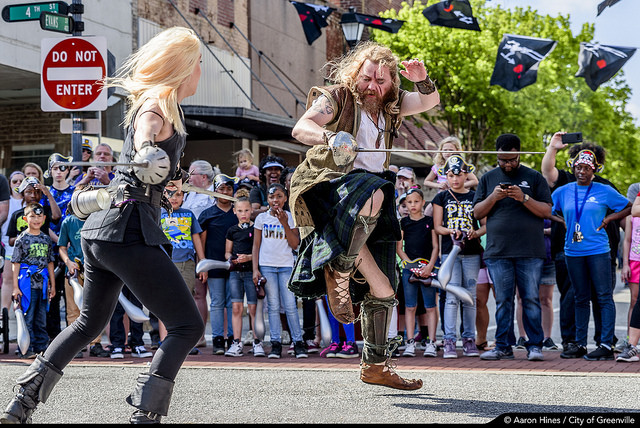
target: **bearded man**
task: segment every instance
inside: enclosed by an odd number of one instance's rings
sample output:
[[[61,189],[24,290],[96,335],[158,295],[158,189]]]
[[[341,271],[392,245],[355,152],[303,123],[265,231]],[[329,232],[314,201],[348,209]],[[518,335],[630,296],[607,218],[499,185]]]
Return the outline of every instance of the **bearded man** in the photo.
[[[439,95],[422,62],[414,59],[402,62],[404,69],[399,73],[416,84],[417,92],[409,92],[399,89],[398,61],[389,48],[372,42],[361,44],[345,56],[327,65],[330,72],[328,78],[337,84],[326,87],[314,87],[309,92],[307,110],[294,127],[292,135],[302,143],[312,146],[305,159],[292,176],[290,204],[295,221],[303,239],[289,286],[298,296],[317,297],[327,294],[330,308],[337,320],[346,324],[356,321],[352,303],[361,301],[362,333],[364,341],[360,377],[364,382],[413,391],[422,387],[422,380],[404,379],[393,370],[390,356],[399,341],[387,339],[397,286],[395,270],[395,247],[402,234],[395,213],[395,173],[388,171],[390,152],[361,152],[349,163],[336,162],[334,155],[336,132],[344,131],[352,135],[360,148],[391,148],[403,117],[427,111],[439,104]]]

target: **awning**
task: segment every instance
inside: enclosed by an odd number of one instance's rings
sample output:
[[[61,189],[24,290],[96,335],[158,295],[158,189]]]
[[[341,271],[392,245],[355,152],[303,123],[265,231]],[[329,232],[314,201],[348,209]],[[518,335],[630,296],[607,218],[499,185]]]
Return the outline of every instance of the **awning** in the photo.
[[[265,140],[277,140],[295,142],[291,134],[296,121],[295,119],[242,107],[214,107],[192,106],[182,106],[190,139],[201,140],[243,138],[260,141]]]

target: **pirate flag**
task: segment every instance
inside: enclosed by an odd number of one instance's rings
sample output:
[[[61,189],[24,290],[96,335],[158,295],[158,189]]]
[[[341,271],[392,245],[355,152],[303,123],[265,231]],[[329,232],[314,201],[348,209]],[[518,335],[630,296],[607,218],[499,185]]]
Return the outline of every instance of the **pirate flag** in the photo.
[[[598,4],[597,9],[597,16],[598,16],[603,12],[606,7],[610,7],[619,2],[621,0],[606,0]]]
[[[473,18],[471,6],[468,0],[445,0],[428,7],[424,9],[422,13],[429,21],[433,25],[471,30],[477,31],[481,31],[476,18]]]
[[[498,49],[498,53],[492,76],[490,81],[490,85],[498,85],[510,91],[514,92],[534,83],[537,78],[537,70],[540,63],[556,46],[557,42],[553,40],[516,35],[504,34]]]
[[[295,7],[299,15],[308,44],[311,45],[315,40],[321,36],[321,28],[328,25],[326,21],[327,17],[336,9],[326,6],[321,6],[313,4],[290,1]]]
[[[358,22],[370,27],[380,30],[385,31],[392,33],[397,33],[404,23],[405,21],[388,18],[383,18],[376,16],[367,15],[358,13],[355,13],[355,17]]]
[[[579,70],[574,77],[584,77],[588,86],[594,91],[602,84],[612,78],[635,52],[637,48],[609,46],[580,42],[579,65]]]

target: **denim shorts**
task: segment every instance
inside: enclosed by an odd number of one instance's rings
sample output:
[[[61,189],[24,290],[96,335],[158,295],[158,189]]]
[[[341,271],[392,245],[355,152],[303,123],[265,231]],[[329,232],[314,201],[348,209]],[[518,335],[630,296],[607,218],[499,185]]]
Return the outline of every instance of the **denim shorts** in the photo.
[[[413,308],[417,307],[418,295],[419,290],[421,289],[425,308],[436,308],[436,287],[427,287],[418,282],[409,282],[409,279],[412,273],[409,269],[402,269],[402,283],[404,290],[405,302],[405,306],[409,308]]]
[[[556,280],[556,273],[555,264],[553,261],[548,263],[543,264],[542,269],[540,281],[540,285],[555,285],[557,281]]]
[[[230,276],[231,302],[244,302],[244,296],[246,293],[247,300],[247,304],[257,304],[257,294],[253,280],[253,272],[239,272],[235,271],[230,273]]]

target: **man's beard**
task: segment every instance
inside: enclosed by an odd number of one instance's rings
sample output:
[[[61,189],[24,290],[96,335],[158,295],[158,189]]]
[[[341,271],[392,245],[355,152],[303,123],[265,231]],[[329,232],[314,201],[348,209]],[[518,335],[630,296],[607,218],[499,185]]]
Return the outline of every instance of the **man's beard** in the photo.
[[[372,115],[377,115],[383,108],[384,104],[384,100],[382,99],[376,94],[368,91],[358,92],[358,97],[362,105],[362,108],[367,112]],[[367,96],[370,94],[374,94],[376,96],[374,97]]]
[[[519,165],[515,167],[512,167],[511,171],[506,171],[505,168],[503,168],[501,167],[502,172],[507,176],[511,178],[515,177],[517,174],[517,170],[518,172]]]

